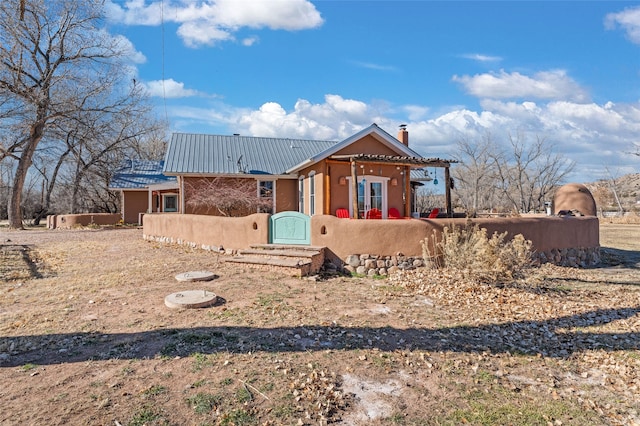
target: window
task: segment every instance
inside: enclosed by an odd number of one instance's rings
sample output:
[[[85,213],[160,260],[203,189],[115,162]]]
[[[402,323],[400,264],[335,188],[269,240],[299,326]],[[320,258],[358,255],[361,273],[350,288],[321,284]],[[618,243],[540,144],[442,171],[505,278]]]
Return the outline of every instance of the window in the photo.
[[[274,203],[274,181],[258,181],[258,194],[260,201],[258,208],[258,212],[263,213],[273,213]]]
[[[311,172],[309,176],[309,215],[312,216],[315,214],[315,172]]]
[[[177,194],[167,194],[162,196],[163,202],[163,211],[166,212],[176,212],[178,211],[177,204]]]
[[[304,176],[301,176],[298,181],[298,192],[299,198],[298,196],[299,207],[299,211],[300,213],[304,213],[304,195],[305,197],[304,190]]]

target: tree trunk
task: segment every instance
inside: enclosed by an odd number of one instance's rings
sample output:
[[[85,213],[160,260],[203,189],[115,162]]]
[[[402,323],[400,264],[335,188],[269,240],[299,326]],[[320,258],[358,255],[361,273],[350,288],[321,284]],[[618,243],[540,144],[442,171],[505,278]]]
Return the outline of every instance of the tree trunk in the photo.
[[[22,194],[28,171],[31,165],[36,148],[43,135],[44,129],[44,121],[40,120],[32,125],[29,139],[26,143],[18,163],[15,174],[8,205],[8,211],[9,227],[13,229],[24,229],[23,223],[21,203],[22,199]]]

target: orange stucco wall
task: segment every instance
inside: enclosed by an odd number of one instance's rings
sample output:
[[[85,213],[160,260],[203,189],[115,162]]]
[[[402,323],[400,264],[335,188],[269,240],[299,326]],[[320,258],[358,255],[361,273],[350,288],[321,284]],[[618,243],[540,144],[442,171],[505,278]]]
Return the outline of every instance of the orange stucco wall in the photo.
[[[330,215],[316,215],[311,218],[311,245],[324,246],[341,259],[351,254],[370,254],[392,256],[401,253],[406,256],[422,256],[422,247],[420,241],[431,237],[448,225],[463,226],[468,223],[467,219],[438,219],[428,220],[410,219],[388,220],[364,220],[340,219]],[[146,237],[165,238],[170,241],[194,244],[200,246],[219,246],[236,249],[248,248],[252,244],[268,243],[269,214],[257,214],[236,218],[195,215],[149,214],[145,216],[143,228]],[[532,217],[475,219],[471,221],[488,230],[488,234],[507,232],[510,237],[519,234],[532,241],[534,250],[544,252],[555,249],[576,248],[599,248],[599,223],[596,217],[570,217]]]
[[[143,233],[146,239],[160,239],[166,241],[178,243],[186,243],[202,247],[209,247],[218,249],[222,247],[226,250],[247,248],[253,244],[267,243],[268,239],[268,232],[269,214],[263,213],[240,217],[226,217],[205,215],[175,214],[146,214],[143,223]]]
[[[313,216],[311,220],[311,245],[327,246],[334,254],[341,258],[351,254],[372,254],[390,256],[402,253],[406,256],[420,256],[422,252],[421,240],[432,237],[434,230],[441,233],[443,228],[449,225],[463,226],[468,223],[467,219],[443,219],[425,220],[411,219],[389,220],[363,220],[341,219],[331,216]],[[554,249],[599,247],[599,223],[596,217],[522,217],[518,218],[497,218],[475,219],[471,222],[487,229],[488,234],[508,232],[508,237],[520,234],[532,242],[534,250],[542,252]]]
[[[297,190],[298,181],[295,179],[280,179],[276,181],[276,213],[284,211],[298,211]]]
[[[121,215],[118,213],[87,213],[85,214],[51,215],[47,216],[47,226],[49,229],[64,228],[71,228],[80,226],[97,225],[116,225],[121,219]]]
[[[148,191],[123,191],[123,219],[125,223],[133,224],[138,223],[139,217],[139,213],[146,213],[148,208]],[[155,207],[157,196],[154,196],[153,202]]]

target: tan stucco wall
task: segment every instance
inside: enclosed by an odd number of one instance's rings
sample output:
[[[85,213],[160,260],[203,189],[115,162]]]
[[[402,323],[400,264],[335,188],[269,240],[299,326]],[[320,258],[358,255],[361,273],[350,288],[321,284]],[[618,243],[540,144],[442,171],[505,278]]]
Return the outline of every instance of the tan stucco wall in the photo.
[[[138,223],[139,213],[146,213],[148,206],[148,191],[123,191],[123,219],[125,223],[133,224]],[[155,195],[152,202],[154,202],[153,206],[155,207],[157,198]]]
[[[47,226],[49,229],[64,228],[71,228],[79,226],[98,225],[116,225],[121,219],[121,214],[117,213],[88,213],[86,214],[48,215],[47,217]]]
[[[226,250],[248,248],[251,244],[268,243],[268,225],[270,215],[265,213],[251,215],[243,217],[226,217],[205,215],[173,214],[146,214],[143,223],[143,233],[145,238],[154,237],[162,237],[173,242],[194,244],[201,246],[222,247]]]
[[[313,216],[311,220],[311,245],[327,246],[334,254],[341,258],[351,254],[372,254],[390,256],[402,253],[406,256],[420,256],[422,252],[421,240],[432,237],[434,231],[441,232],[445,226],[451,225],[464,226],[468,219],[444,219],[424,220],[412,219],[390,220],[363,220],[339,219],[333,216]],[[471,222],[487,229],[488,234],[507,232],[510,237],[519,234],[532,241],[534,250],[542,252],[554,249],[599,247],[599,223],[596,217],[522,217],[518,218],[499,218],[475,219]]]
[[[332,254],[342,259],[351,254],[369,254],[392,256],[401,253],[406,256],[422,256],[421,240],[432,237],[434,231],[441,232],[444,227],[452,224],[462,226],[468,223],[466,219],[442,219],[426,220],[410,219],[388,220],[363,220],[339,219],[330,215],[316,215],[311,218],[311,245],[327,247]],[[150,214],[145,216],[143,227],[145,238],[149,238],[215,248],[222,246],[227,250],[248,248],[251,244],[263,244],[268,242],[269,214],[256,214],[237,218],[197,215]],[[519,234],[532,241],[534,250],[541,252],[570,248],[599,248],[599,223],[596,217],[570,217],[531,217],[474,219],[473,223],[487,229],[488,234],[507,232],[510,237]]]
[[[280,179],[275,182],[276,188],[276,213],[284,211],[297,211],[298,209],[297,190],[298,180],[294,179]]]

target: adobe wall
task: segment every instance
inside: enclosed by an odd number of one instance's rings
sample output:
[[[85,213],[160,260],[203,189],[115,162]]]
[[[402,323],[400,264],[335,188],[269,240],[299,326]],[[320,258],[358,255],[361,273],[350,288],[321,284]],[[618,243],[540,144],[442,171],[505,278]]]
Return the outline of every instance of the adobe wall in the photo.
[[[507,232],[509,237],[520,234],[531,241],[539,261],[571,266],[589,266],[599,263],[599,223],[597,218],[582,216],[497,218],[475,219],[431,219],[364,220],[340,219],[330,215],[316,215],[311,218],[311,245],[328,247],[328,258],[338,266],[355,263],[355,256],[359,258],[363,266],[367,263],[378,275],[380,266],[374,266],[384,261],[387,267],[404,265],[403,269],[421,266],[422,248],[420,241],[442,232],[443,228],[449,225],[463,226],[470,222],[488,230],[488,234]],[[270,214],[255,214],[244,217],[226,217],[199,215],[151,214],[144,217],[143,233],[144,239],[189,245],[210,250],[230,252],[234,250],[247,248],[251,245],[268,243]]]
[[[270,214],[260,213],[242,217],[227,217],[203,215],[177,214],[145,214],[143,222],[143,239],[188,245],[214,251],[229,251],[247,248],[253,244],[263,244],[268,242],[268,228]]]
[[[66,228],[71,228],[92,225],[117,225],[121,219],[121,214],[117,213],[88,213],[84,214],[48,215],[47,217],[47,229]]]
[[[398,256],[412,258],[419,258],[423,255],[420,240],[431,239],[434,232],[440,234],[446,226],[463,226],[470,222],[488,230],[487,234],[507,232],[510,237],[520,234],[531,241],[540,261],[573,266],[594,264],[599,262],[599,223],[597,217],[533,217],[468,219],[436,219],[362,220],[340,219],[333,216],[324,215],[311,217],[311,244],[317,246],[326,246],[338,258],[347,263],[346,259],[351,255],[369,254],[384,257]]]
[[[132,224],[137,224],[139,220],[139,213],[146,213],[148,208],[148,191],[122,191],[123,209],[123,219],[125,223]],[[153,205],[155,208],[157,201],[157,195],[153,195]]]

